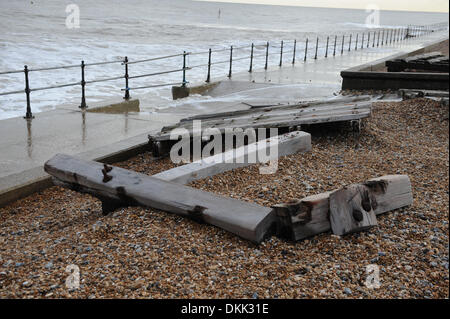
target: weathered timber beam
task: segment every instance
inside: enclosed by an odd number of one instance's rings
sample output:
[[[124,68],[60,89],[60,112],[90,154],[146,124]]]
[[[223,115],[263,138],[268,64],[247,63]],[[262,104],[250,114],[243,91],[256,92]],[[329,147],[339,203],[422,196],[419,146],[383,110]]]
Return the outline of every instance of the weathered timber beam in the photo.
[[[243,103],[250,106],[249,109],[233,111],[197,115],[181,119],[179,123],[185,122],[189,122],[195,120],[206,120],[227,118],[236,117],[244,115],[258,113],[263,112],[267,112],[275,110],[292,109],[302,109],[311,107],[316,106],[325,106],[337,104],[342,103],[351,103],[367,101],[371,100],[373,98],[370,96],[354,96],[346,97],[348,96],[339,97],[326,100],[322,100],[280,105],[273,105],[253,106],[247,103]],[[173,125],[172,128],[178,127],[178,125]]]
[[[344,235],[349,233],[362,231],[377,225],[377,221],[374,211],[377,205],[376,200],[369,188],[365,185],[357,185],[359,184],[345,187],[330,194],[329,200],[331,229],[335,235]]]
[[[404,100],[420,97],[444,98],[449,98],[449,92],[447,91],[431,90],[422,90],[416,89],[418,90],[410,89],[403,89],[399,90],[400,97],[401,95],[403,99]]]
[[[201,128],[213,127],[224,133],[226,128],[239,128],[244,130],[247,129],[270,128],[278,128],[293,127],[306,124],[318,124],[332,122],[343,122],[370,117],[371,113],[371,108],[365,108],[363,109],[353,110],[351,109],[340,112],[335,112],[330,114],[317,116],[313,114],[306,116],[285,116],[274,121],[273,118],[264,117],[263,119],[257,119],[250,121],[239,122],[238,120],[234,121],[228,121],[226,120],[217,122],[217,126],[208,124],[208,126],[203,127],[203,123]],[[152,136],[152,139],[157,142],[170,140],[170,133],[164,132],[158,135]],[[190,135],[192,135],[192,130],[187,125],[185,128],[189,131]]]
[[[122,206],[128,206],[137,205],[154,208],[184,216],[219,227],[255,243],[259,243],[270,234],[276,220],[272,209],[255,204],[224,197],[207,192],[117,167],[107,166],[97,162],[83,160],[68,155],[58,154],[45,163],[45,171],[53,176],[56,184],[82,192],[90,194],[100,199],[105,213]]]
[[[300,240],[327,231],[331,229],[330,216],[330,196],[338,190],[328,192],[310,196],[294,202],[284,204],[276,205],[274,207],[278,220],[277,225],[277,232],[279,236],[294,240]],[[371,206],[373,205],[373,212],[377,215],[403,207],[411,205],[413,201],[411,184],[408,176],[404,175],[389,175],[373,179],[358,185],[366,187],[370,192]]]
[[[228,123],[233,127],[238,126],[238,123],[246,122],[250,123],[256,120],[266,118],[274,118],[274,122],[277,117],[289,116],[289,117],[310,115],[314,116],[323,115],[331,115],[343,112],[363,110],[370,109],[372,104],[367,97],[362,97],[357,101],[349,101],[345,102],[340,99],[336,102],[326,104],[324,103],[310,103],[306,108],[299,105],[291,105],[280,107],[263,109],[247,110],[214,114],[214,116],[201,115],[201,116],[182,119],[178,124],[163,127],[161,131],[157,136],[167,133],[176,128],[191,128],[193,120],[201,120],[202,127],[207,127],[211,125],[217,126],[217,123],[223,124]],[[230,113],[235,113],[234,115]]]
[[[188,164],[176,167],[172,169],[164,171],[152,176],[165,180],[183,184],[187,184],[192,181],[222,173],[236,168],[248,166],[257,163],[262,163],[259,154],[268,154],[266,160],[276,160],[278,157],[311,150],[311,134],[300,131],[295,131],[289,133],[269,138],[234,149]],[[278,148],[276,153],[270,152],[270,148]]]

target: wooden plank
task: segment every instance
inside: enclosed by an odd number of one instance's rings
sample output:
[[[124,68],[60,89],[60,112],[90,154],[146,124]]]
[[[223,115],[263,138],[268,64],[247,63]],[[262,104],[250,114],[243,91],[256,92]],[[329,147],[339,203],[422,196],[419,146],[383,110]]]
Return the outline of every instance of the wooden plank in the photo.
[[[254,114],[260,112],[268,112],[273,110],[288,109],[305,109],[311,107],[317,107],[338,104],[344,104],[367,101],[371,100],[373,98],[370,96],[352,96],[350,97],[344,96],[327,100],[303,102],[294,104],[274,105],[253,106],[249,109],[234,111],[216,113],[208,114],[204,114],[193,116],[186,118],[180,120],[180,123],[185,122],[189,122],[195,120],[220,119],[240,116],[248,114]]]
[[[377,222],[373,208],[374,204],[371,199],[369,188],[364,185],[351,185],[330,194],[330,202],[329,206],[330,210],[330,222],[332,231],[336,235],[342,235],[365,230],[377,225]]]
[[[444,98],[448,98],[449,96],[449,92],[447,91],[431,90],[422,90],[406,89],[402,89],[398,91],[400,95],[404,100],[413,98],[422,97],[427,97]]]
[[[339,110],[335,110],[331,112],[318,112],[318,114],[310,113],[292,115],[294,114],[286,114],[278,116],[270,116],[270,114],[253,119],[224,119],[216,121],[209,121],[205,123],[202,122],[202,130],[210,127],[219,129],[223,133],[225,132],[225,128],[240,128],[244,130],[248,128],[274,128],[293,127],[304,124],[316,124],[330,122],[335,122],[356,120],[369,117],[371,113],[371,109],[369,106],[359,109],[354,109],[349,106],[345,109]],[[151,137],[155,141],[163,141],[170,140],[170,132],[165,131]],[[192,136],[192,123],[183,123],[180,127],[189,131]]]
[[[270,160],[274,160],[279,157],[301,152],[311,151],[311,134],[300,131],[295,131],[289,133],[267,139],[218,154],[205,159],[171,169],[152,176],[164,180],[184,184],[188,184],[189,182],[222,173],[239,167],[243,167],[255,164],[255,162],[249,162],[249,158],[257,160],[257,163],[261,163],[258,154],[264,153],[272,147],[277,147],[277,154],[269,154],[276,155],[268,158]]]
[[[438,57],[443,56],[441,52],[437,52],[431,52],[418,55],[410,56],[403,59],[401,60],[407,62],[409,62],[417,60],[426,60]]]
[[[280,204],[273,206],[274,209],[277,216],[277,236],[293,240],[299,240],[313,236],[330,230],[329,213],[329,196],[331,192],[326,192],[302,198],[303,199],[285,204]]]
[[[300,240],[327,231],[331,229],[330,218],[330,195],[337,191],[337,190],[306,197],[293,203],[275,205],[274,208],[278,219],[277,226],[277,232],[278,236],[294,240]],[[408,175],[387,175],[381,177],[372,179],[362,184],[370,189],[375,207],[374,212],[377,215],[399,208],[411,205],[413,201],[411,185]],[[302,214],[308,217],[299,218]]]
[[[448,56],[444,56],[439,52],[433,52],[429,53],[407,57],[407,58],[386,61],[386,65],[388,69],[388,72],[401,72],[407,69],[423,70],[430,71],[444,72],[448,72],[449,68],[448,60]]]
[[[275,216],[272,209],[254,204],[220,196],[207,192],[117,167],[109,167],[97,162],[83,160],[68,155],[58,154],[44,164],[45,171],[54,177],[57,184],[79,191],[91,194],[101,200],[105,214],[122,206],[128,206],[139,205],[154,208],[184,216],[219,227],[255,243],[259,243],[269,234],[275,223]]]
[[[244,116],[236,118],[226,118],[202,121],[201,124],[202,128],[217,127],[238,127],[243,124],[260,122],[265,121],[275,122],[279,121],[283,121],[291,119],[300,119],[317,118],[323,116],[337,116],[341,114],[346,114],[350,113],[354,114],[363,113],[370,113],[371,107],[370,103],[359,107],[349,106],[324,109],[310,109],[289,111],[285,110],[281,111],[265,113],[255,114],[251,116]],[[178,128],[192,129],[193,122],[185,122],[179,124]]]
[[[374,210],[375,214],[378,215],[393,210],[403,207],[409,206],[413,204],[413,200],[412,189],[409,177],[406,175],[387,175],[385,176],[368,180],[364,185],[368,186],[375,197],[376,203],[376,207]],[[385,188],[381,187],[379,182],[386,183]]]
[[[431,59],[427,60],[427,62],[431,64],[438,63],[448,64],[449,60],[449,57],[447,56],[440,56],[442,57],[438,57]]]

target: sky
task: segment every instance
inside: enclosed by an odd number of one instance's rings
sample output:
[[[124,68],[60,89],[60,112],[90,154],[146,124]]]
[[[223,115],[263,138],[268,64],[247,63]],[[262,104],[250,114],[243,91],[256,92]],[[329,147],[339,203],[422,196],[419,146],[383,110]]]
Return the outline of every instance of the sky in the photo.
[[[382,10],[420,11],[423,12],[449,12],[449,0],[199,0],[203,1],[232,2],[239,3],[261,4],[272,5],[286,5],[295,6],[318,7],[344,8],[365,9],[369,6],[374,5],[378,6]]]

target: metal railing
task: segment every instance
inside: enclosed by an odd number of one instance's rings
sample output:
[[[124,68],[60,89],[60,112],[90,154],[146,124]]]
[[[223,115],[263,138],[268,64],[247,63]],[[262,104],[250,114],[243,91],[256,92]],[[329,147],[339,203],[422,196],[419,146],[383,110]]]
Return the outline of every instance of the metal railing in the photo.
[[[282,40],[279,46],[267,42],[260,44],[253,43],[241,46],[230,46],[230,48],[212,49],[200,52],[186,52],[176,54],[131,61],[126,57],[122,60],[118,60],[90,63],[83,61],[79,64],[42,68],[29,68],[26,64],[22,70],[16,70],[0,72],[1,75],[24,73],[25,89],[0,93],[1,96],[26,93],[26,113],[24,118],[29,119],[33,118],[30,92],[75,86],[81,86],[81,102],[79,108],[84,109],[88,108],[85,93],[86,85],[101,82],[124,80],[125,87],[120,90],[125,93],[123,99],[130,100],[130,91],[176,85],[187,86],[186,71],[206,67],[207,73],[205,82],[211,82],[211,70],[214,65],[228,64],[228,77],[232,78],[233,68],[233,62],[249,59],[248,72],[253,72],[256,58],[264,58],[264,69],[268,69],[270,56],[279,55],[278,67],[281,67],[287,55],[293,66],[296,62],[299,54],[304,54],[303,61],[307,61],[310,40],[306,37],[303,52],[299,47],[297,40],[289,41]],[[320,44],[320,38],[316,36],[313,48],[314,52],[313,59],[319,59],[319,49],[325,49],[325,58],[339,54],[343,55],[345,50],[349,51],[367,48],[373,48],[403,41],[429,34],[433,32],[444,30],[448,28],[447,22],[425,26],[413,26],[373,30],[356,34],[354,38],[352,33],[348,36],[342,34],[342,39],[337,35],[326,37],[326,43]],[[51,70],[68,69],[70,68],[80,68],[81,78],[80,82],[69,83],[43,87],[30,88],[29,72],[42,72]],[[128,66],[133,64],[154,62],[154,61],[171,59],[182,57],[182,68],[143,74],[130,75]],[[97,79],[86,81],[85,76],[86,68],[104,65],[107,64],[121,64],[124,68],[124,74],[120,76]],[[129,87],[130,80],[157,76],[171,73],[182,73],[182,78],[180,82],[176,82]],[[203,63],[190,66],[187,65],[187,56],[208,55],[207,63]],[[229,58],[216,61],[212,59],[214,53],[225,53],[229,52]],[[255,55],[256,48],[263,52]],[[244,55],[239,57],[238,53],[244,51]]]

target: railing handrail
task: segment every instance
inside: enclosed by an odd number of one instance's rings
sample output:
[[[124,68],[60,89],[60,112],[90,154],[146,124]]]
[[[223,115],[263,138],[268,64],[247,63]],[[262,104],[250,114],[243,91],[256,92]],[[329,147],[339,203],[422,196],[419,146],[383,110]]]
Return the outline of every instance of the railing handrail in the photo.
[[[168,55],[149,58],[148,59],[136,60],[127,62],[128,64],[132,64],[148,62],[159,60],[166,59],[183,56],[185,53],[180,53],[178,54]],[[73,64],[71,65],[66,65],[49,67],[35,68],[31,68],[27,71],[32,72],[54,70],[72,68],[80,67],[80,64]],[[428,25],[412,25],[404,27],[394,27],[378,28],[373,31],[367,31],[367,33],[373,32],[375,33],[379,30],[391,30],[412,27],[422,27],[443,26],[447,26],[449,25],[445,22]],[[85,63],[85,66],[92,66],[109,64],[118,63],[124,64],[124,60],[114,60],[110,61],[106,61],[89,63]],[[14,70],[4,71],[0,72],[0,75],[12,74],[17,73],[21,73],[25,71],[22,69],[20,70]],[[196,55],[207,54],[210,52],[206,50],[205,51],[193,52],[186,52],[185,55]],[[251,48],[251,44],[247,44],[240,46],[233,46],[234,50],[237,50],[247,48]],[[222,52],[230,50],[228,48],[224,48],[222,49],[214,49],[210,51],[213,53]],[[297,41],[295,40],[284,40],[285,46],[287,43]],[[280,46],[273,45],[271,44],[270,48],[275,48],[280,49]],[[266,46],[266,43],[262,44],[254,44],[255,47],[260,46]],[[323,48],[323,46],[318,48]]]
[[[36,68],[29,68],[25,65],[23,70],[17,70],[1,71],[0,75],[25,73],[25,89],[6,92],[0,92],[0,96],[18,94],[25,92],[27,96],[27,109],[26,118],[32,118],[30,103],[30,92],[81,85],[82,89],[82,100],[80,108],[86,108],[85,94],[85,85],[87,84],[125,79],[125,88],[120,90],[125,92],[124,100],[130,99],[129,91],[134,90],[174,85],[186,86],[186,71],[201,67],[208,67],[208,74],[206,82],[210,82],[210,74],[211,66],[225,63],[229,63],[228,77],[232,76],[232,62],[250,59],[249,72],[252,72],[254,58],[265,57],[265,69],[267,69],[269,56],[280,55],[279,67],[283,65],[283,55],[293,52],[292,64],[295,64],[297,54],[303,52],[305,62],[308,54],[308,37],[306,37],[304,50],[296,47],[300,44],[298,40],[279,41],[280,45],[273,45],[274,41],[257,44],[253,43],[237,46],[231,46],[227,48],[210,49],[206,51],[191,52],[185,51],[181,53],[130,61],[127,56],[119,60],[104,61],[89,63],[82,62],[78,64]],[[321,39],[326,38],[326,45],[319,42],[319,36],[311,37],[311,49],[315,52],[314,59],[318,59],[318,49],[326,49],[325,57],[326,59],[331,48],[334,57],[339,46],[342,55],[344,51],[344,45],[348,44],[348,51],[357,50],[360,43],[360,50],[364,49],[364,40],[367,48],[386,45],[436,31],[440,31],[449,27],[447,22],[428,25],[412,25],[397,27],[388,27],[360,32],[354,32],[346,37],[346,33],[342,35],[325,36]],[[28,74],[34,72],[74,68],[81,67],[81,81],[44,87],[30,88]],[[183,56],[183,67],[179,69],[165,70],[157,72],[130,76],[128,72],[128,65],[175,58]],[[110,64],[119,63],[125,67],[125,75],[85,81],[85,67]],[[128,84],[129,80],[166,74],[183,72],[183,82],[157,84],[130,88]],[[186,56],[209,54],[208,63],[203,63],[187,67]],[[228,60],[211,61],[211,53],[231,52]],[[250,55],[240,56],[233,56],[233,52],[244,49],[250,49]],[[254,48],[264,49],[265,53],[255,54]],[[270,52],[269,48],[278,50]],[[356,33],[354,41],[351,37]]]

